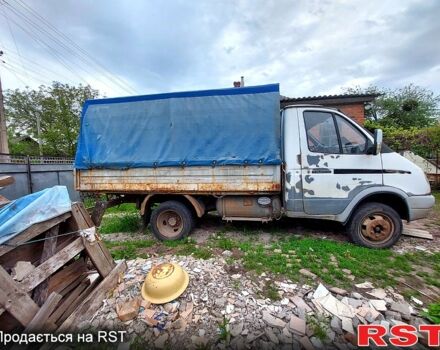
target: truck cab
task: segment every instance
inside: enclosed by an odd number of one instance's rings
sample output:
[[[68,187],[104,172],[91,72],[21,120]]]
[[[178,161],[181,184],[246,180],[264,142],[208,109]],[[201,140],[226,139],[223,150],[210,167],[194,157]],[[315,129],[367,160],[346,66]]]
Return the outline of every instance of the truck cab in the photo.
[[[333,220],[346,224],[348,233],[354,242],[367,246],[380,248],[391,246],[399,237],[402,227],[401,219],[410,221],[427,216],[428,211],[434,204],[434,198],[430,193],[430,186],[423,171],[414,164],[382,144],[380,129],[373,136],[349,118],[337,110],[309,105],[293,105],[282,109],[283,157],[285,163],[284,180],[284,206],[286,216],[294,218],[309,218]]]

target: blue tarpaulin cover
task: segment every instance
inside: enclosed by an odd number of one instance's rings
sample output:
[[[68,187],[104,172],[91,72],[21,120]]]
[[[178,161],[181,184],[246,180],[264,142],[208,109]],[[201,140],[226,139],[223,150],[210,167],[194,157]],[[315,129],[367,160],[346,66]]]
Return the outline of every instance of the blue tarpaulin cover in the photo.
[[[13,201],[0,209],[0,244],[9,240],[34,224],[49,220],[62,214],[71,211],[71,203],[66,186],[55,186],[20,198]]]
[[[74,168],[80,169],[101,168],[112,168],[121,169],[137,167],[224,165],[261,164],[281,164],[280,147],[280,97],[278,84],[260,86],[162,94],[128,97],[87,100],[83,108],[79,138]]]

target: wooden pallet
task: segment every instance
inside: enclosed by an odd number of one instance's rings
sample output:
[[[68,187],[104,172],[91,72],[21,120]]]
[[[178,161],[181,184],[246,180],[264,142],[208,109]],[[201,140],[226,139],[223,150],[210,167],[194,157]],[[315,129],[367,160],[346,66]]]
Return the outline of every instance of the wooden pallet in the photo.
[[[7,332],[16,331],[36,332],[61,330],[68,331],[79,322],[87,310],[89,314],[96,311],[110,289],[115,287],[121,274],[127,269],[125,260],[116,265],[108,250],[96,234],[96,241],[91,242],[77,231],[93,228],[94,224],[81,203],[73,203],[71,211],[49,220],[33,225],[0,246],[0,330]],[[31,262],[35,267],[19,280],[14,279],[12,272],[18,261]]]

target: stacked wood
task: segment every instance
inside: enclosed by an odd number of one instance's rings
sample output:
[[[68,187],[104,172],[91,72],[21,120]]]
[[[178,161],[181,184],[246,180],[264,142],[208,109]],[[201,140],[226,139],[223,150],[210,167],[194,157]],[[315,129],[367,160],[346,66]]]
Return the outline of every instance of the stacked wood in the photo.
[[[12,176],[0,176],[0,189],[9,185],[13,184],[15,180],[14,179]],[[0,208],[6,205],[6,204],[10,203],[10,200],[5,197],[1,195],[0,196]]]
[[[94,225],[89,215],[81,203],[73,203],[71,211],[52,219],[33,225],[0,246],[0,330],[7,332],[15,331],[38,332],[62,330],[69,331],[80,320],[86,310],[93,312],[99,307],[107,292],[117,284],[119,276],[126,268],[125,261],[116,265],[106,247],[94,232]]]

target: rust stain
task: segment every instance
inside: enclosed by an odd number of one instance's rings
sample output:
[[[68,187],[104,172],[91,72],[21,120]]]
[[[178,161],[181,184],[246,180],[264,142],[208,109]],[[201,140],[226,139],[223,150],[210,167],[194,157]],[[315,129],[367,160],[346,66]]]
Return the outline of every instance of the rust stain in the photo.
[[[163,168],[149,169],[105,170],[101,169],[82,171],[76,171],[76,188],[81,191],[116,193],[181,193],[192,194],[196,193],[211,194],[241,194],[264,193],[279,193],[281,189],[280,172],[276,167],[263,169],[258,169],[254,167],[216,168],[182,169],[178,168],[168,169]]]
[[[172,264],[168,263],[164,263],[154,267],[151,273],[152,273],[153,278],[158,279],[162,279],[167,277],[171,275],[174,270],[174,266]]]

